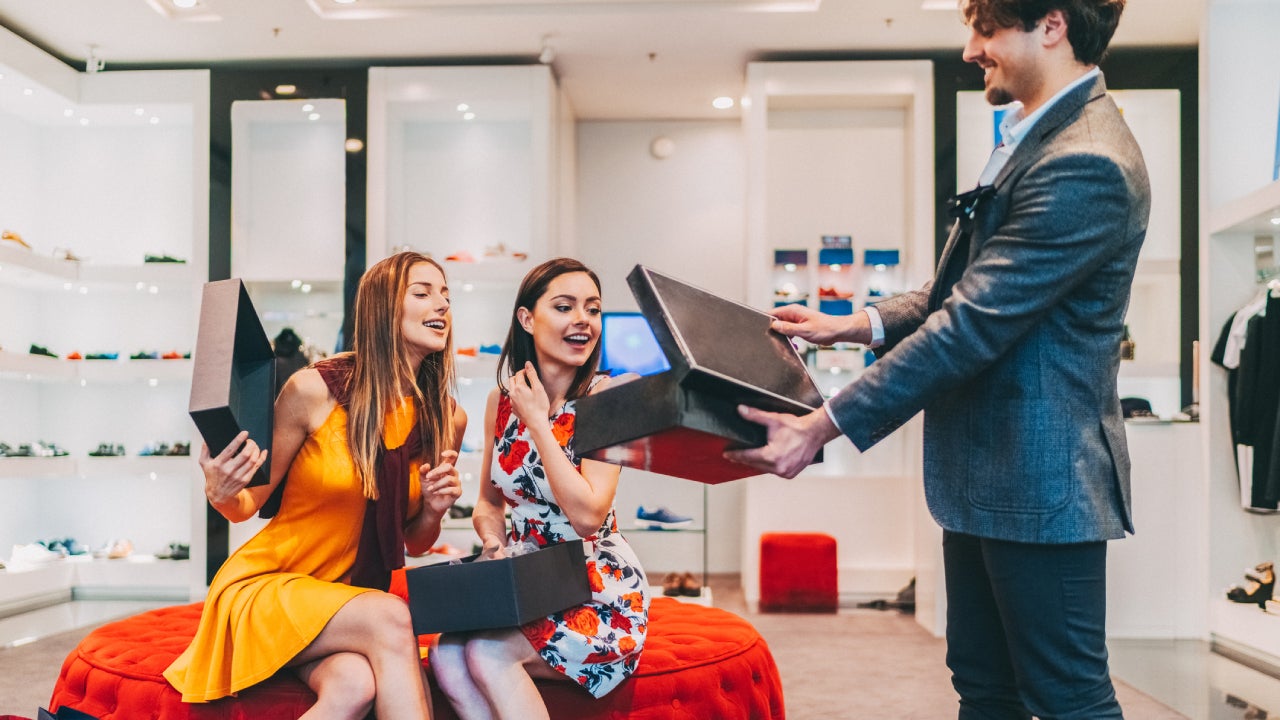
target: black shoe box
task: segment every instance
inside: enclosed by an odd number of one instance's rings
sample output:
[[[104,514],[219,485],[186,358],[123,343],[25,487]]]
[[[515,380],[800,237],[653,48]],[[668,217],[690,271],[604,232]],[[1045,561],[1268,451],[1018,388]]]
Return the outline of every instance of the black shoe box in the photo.
[[[588,602],[592,596],[587,575],[583,540],[573,540],[544,547],[534,552],[505,558],[477,561],[478,555],[469,556],[456,563],[445,563],[409,568],[405,574],[414,633],[419,635],[442,632],[457,632],[518,626],[556,612]]]
[[[771,316],[657,272],[637,264],[626,280],[672,369],[632,380],[578,400],[574,445],[580,456],[711,484],[760,474],[758,470],[723,459],[724,450],[760,446],[766,443],[765,429],[738,416],[738,404],[797,415],[807,414],[824,402],[800,355],[785,336],[771,330]],[[821,462],[821,451],[813,461]]]
[[[242,281],[235,278],[205,283],[203,291],[196,345],[193,355],[193,375],[189,406],[189,412],[212,455],[219,454],[243,429],[263,449],[271,449],[275,374],[273,350]],[[269,483],[269,463],[264,463],[249,485],[260,485]]]

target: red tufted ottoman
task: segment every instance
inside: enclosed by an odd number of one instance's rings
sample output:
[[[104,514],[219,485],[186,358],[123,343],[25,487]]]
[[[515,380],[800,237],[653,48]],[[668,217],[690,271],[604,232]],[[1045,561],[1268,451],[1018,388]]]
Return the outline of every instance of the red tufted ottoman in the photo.
[[[837,612],[839,604],[837,558],[837,543],[835,537],[819,533],[774,532],[761,535],[760,562],[760,590],[759,609],[763,612]]]
[[[658,597],[651,605],[649,636],[636,675],[599,701],[568,682],[538,683],[553,718],[592,720],[704,718],[755,720],[785,718],[780,680],[770,650],[754,628],[738,615]],[[185,704],[160,674],[187,646],[197,627],[201,603],[154,610],[102,626],[85,637],[64,662],[50,702],[51,710],[66,705],[105,720],[296,720],[314,701],[314,694],[291,675],[282,674],[232,697],[207,704]],[[435,718],[457,720],[443,696],[433,688]]]

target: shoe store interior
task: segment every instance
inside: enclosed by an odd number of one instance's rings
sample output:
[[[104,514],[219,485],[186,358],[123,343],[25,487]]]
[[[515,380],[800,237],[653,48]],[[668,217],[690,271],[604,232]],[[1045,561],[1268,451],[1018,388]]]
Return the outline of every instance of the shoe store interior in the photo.
[[[410,572],[480,552],[471,514],[480,500],[485,411],[521,278],[548,258],[576,257],[600,277],[602,368],[650,375],[672,367],[628,276],[640,265],[759,311],[794,302],[840,316],[929,282],[952,223],[944,200],[971,186],[999,137],[1000,111],[984,99],[982,69],[961,58],[969,32],[953,0],[58,0],[0,0],[0,578],[0,717],[32,718],[59,705],[99,718],[196,718],[160,673],[191,639],[210,581],[226,558],[268,523],[257,517],[231,524],[209,505],[200,460],[204,439],[192,416],[206,282],[237,279],[267,341],[277,387],[295,371],[349,348],[355,290],[365,270],[394,253],[413,249],[441,263],[451,294],[456,401],[470,416],[456,465],[462,489],[430,550],[404,558]],[[1272,0],[1129,0],[1101,71],[1146,161],[1153,203],[1119,348],[1119,384],[1130,456],[1134,534],[1107,544],[1106,634],[1115,693],[1130,720],[1263,718],[1280,713],[1280,594],[1273,598],[1280,552],[1280,454],[1274,454],[1280,387],[1256,373],[1271,340],[1252,342],[1280,289],[1280,4]],[[623,464],[614,503],[618,527],[642,564],[653,600],[649,642],[628,695],[636,717],[732,717],[674,714],[671,686],[719,682],[731,706],[748,685],[768,718],[954,718],[959,709],[946,658],[942,532],[925,505],[920,415],[864,453],[840,437],[793,480],[765,474],[708,483]],[[829,398],[877,361],[868,346],[800,344],[795,353],[819,393]],[[217,701],[222,717],[299,717],[307,687],[272,677],[267,689]],[[639,712],[648,662],[663,679],[667,714]],[[578,711],[575,699],[549,701],[553,717],[627,717]],[[674,636],[658,651],[659,609]]]

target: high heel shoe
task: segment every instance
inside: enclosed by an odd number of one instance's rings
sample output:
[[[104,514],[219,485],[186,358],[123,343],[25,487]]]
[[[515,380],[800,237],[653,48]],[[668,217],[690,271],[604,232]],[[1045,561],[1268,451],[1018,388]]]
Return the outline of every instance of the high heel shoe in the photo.
[[[1233,602],[1244,603],[1253,603],[1265,609],[1267,601],[1272,599],[1275,582],[1275,576],[1272,562],[1265,562],[1258,564],[1254,569],[1246,570],[1245,577],[1249,582],[1244,586],[1233,586],[1227,590],[1227,598]]]

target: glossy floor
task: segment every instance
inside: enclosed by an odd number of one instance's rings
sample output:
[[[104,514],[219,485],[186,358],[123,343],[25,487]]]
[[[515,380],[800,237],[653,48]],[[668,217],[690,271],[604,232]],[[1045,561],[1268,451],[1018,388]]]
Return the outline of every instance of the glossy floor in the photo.
[[[1192,720],[1258,720],[1269,717],[1280,718],[1280,680],[1212,652],[1207,642],[1195,640],[1113,640],[1109,642],[1112,674]]]

